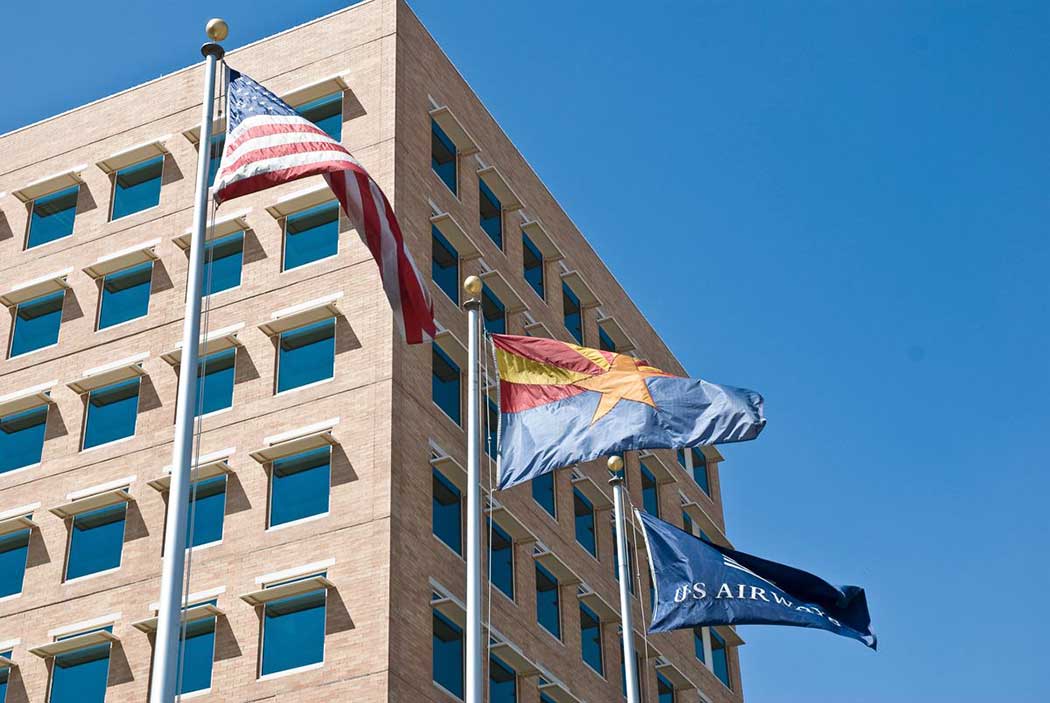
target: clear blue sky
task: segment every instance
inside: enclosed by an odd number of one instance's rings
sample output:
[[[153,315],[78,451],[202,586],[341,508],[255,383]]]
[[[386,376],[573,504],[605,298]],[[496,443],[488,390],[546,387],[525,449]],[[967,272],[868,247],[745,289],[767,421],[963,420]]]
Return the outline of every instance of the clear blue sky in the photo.
[[[1048,553],[1050,338],[1050,4],[1043,2],[544,2],[414,1],[414,9],[689,370],[710,380],[752,387],[765,393],[770,424],[758,442],[727,448],[722,482],[731,537],[740,548],[867,588],[881,652],[817,631],[746,627],[742,656],[746,697],[753,702],[1032,703],[1050,701],[1046,656]],[[323,0],[139,3],[57,1],[19,4],[17,20],[0,26],[6,97],[0,132],[39,119],[196,61],[203,20],[218,12],[231,22],[231,48],[346,5]]]

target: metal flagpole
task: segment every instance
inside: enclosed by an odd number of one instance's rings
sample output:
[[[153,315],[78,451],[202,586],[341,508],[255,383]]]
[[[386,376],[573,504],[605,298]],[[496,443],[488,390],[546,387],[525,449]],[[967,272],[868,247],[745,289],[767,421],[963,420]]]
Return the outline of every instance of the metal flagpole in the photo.
[[[634,645],[631,605],[629,560],[630,556],[627,545],[624,503],[624,480],[623,475],[624,461],[622,457],[614,455],[608,458],[607,465],[612,475],[609,480],[614,492],[614,513],[618,567],[624,671],[628,703],[640,703],[636,654]]]
[[[479,373],[481,330],[481,305],[482,281],[476,275],[465,278],[463,287],[469,297],[464,305],[468,315],[467,434],[467,502],[466,554],[467,574],[466,597],[466,694],[465,703],[483,703],[483,685],[482,602],[480,479],[480,392]]]
[[[162,565],[160,604],[154,651],[154,679],[149,703],[172,703],[176,697],[181,623],[182,591],[185,567],[186,533],[193,442],[198,365],[205,234],[209,197],[207,181],[210,163],[210,145],[217,61],[224,55],[224,49],[217,43],[228,36],[228,26],[222,19],[211,19],[207,25],[207,34],[212,41],[203,45],[201,51],[205,58],[204,93],[202,109],[194,211],[186,296],[171,479],[165,533],[165,549]]]

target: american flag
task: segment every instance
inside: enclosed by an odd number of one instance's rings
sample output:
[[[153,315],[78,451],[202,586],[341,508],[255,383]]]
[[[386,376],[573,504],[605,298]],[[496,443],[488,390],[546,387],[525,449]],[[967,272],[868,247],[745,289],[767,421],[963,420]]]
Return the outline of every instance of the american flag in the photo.
[[[347,149],[254,80],[230,68],[227,98],[227,128],[225,144],[212,192],[218,203],[312,175],[322,174],[354,226],[364,239],[379,267],[382,282],[395,316],[395,322],[407,343],[420,343],[432,339],[436,332],[432,307],[426,284],[405,246],[401,230],[391,205],[377,184]]]

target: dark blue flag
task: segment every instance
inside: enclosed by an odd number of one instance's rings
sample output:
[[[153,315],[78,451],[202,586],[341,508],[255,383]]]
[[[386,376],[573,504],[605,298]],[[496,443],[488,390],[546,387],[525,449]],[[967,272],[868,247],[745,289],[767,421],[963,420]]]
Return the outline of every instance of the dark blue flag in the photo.
[[[655,606],[649,633],[702,626],[745,624],[766,624],[818,628],[858,640],[872,649],[876,649],[876,638],[872,630],[864,589],[853,586],[836,587],[807,572],[706,542],[646,513],[636,511],[645,536],[655,592]]]

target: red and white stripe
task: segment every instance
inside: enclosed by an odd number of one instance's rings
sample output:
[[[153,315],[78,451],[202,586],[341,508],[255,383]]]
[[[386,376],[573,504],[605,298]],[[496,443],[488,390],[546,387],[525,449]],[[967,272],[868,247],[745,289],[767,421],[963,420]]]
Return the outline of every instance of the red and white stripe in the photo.
[[[400,227],[391,205],[377,184],[343,146],[303,117],[257,115],[245,119],[228,135],[213,189],[214,197],[218,203],[312,175],[323,174],[331,189],[378,264],[383,285],[393,311],[396,326],[409,344],[429,341],[436,333],[431,302],[426,283],[406,248]]]

